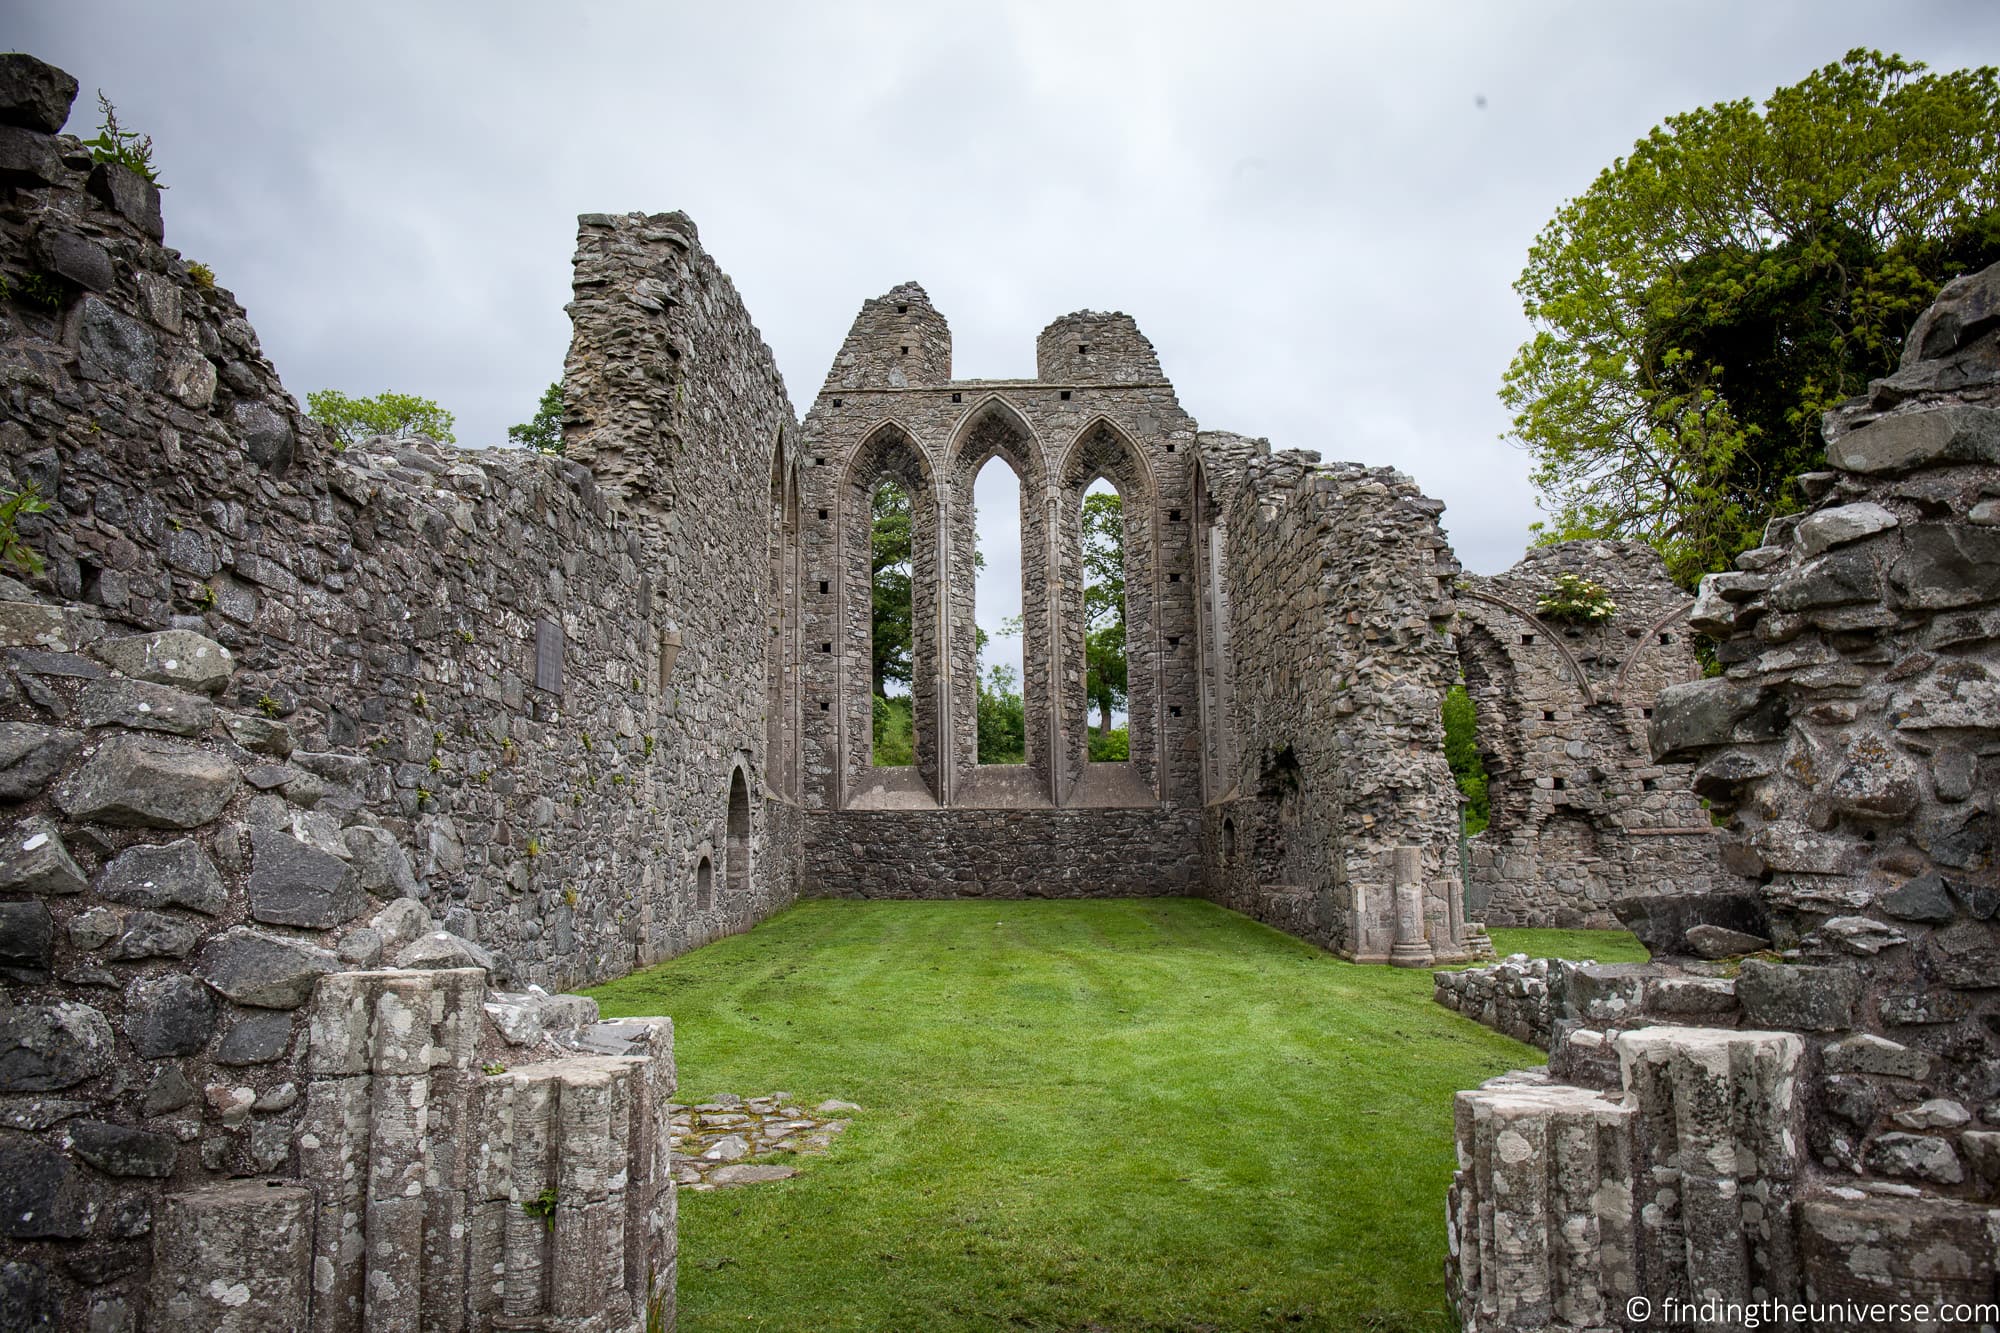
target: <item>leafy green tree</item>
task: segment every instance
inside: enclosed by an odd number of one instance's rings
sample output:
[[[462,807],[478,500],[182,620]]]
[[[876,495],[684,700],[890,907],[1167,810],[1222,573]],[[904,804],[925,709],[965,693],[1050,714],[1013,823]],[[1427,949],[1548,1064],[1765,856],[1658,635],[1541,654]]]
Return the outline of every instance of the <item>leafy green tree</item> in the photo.
[[[562,455],[566,451],[562,429],[564,402],[561,381],[550,384],[539,400],[537,411],[529,422],[510,426],[507,433],[510,441],[545,454]]]
[[[1010,666],[995,664],[978,682],[977,717],[977,757],[980,764],[1019,764],[1025,762],[1025,708],[1015,671]]]
[[[434,401],[409,394],[384,392],[371,397],[353,398],[336,390],[326,389],[308,393],[308,415],[331,431],[343,449],[381,434],[401,439],[422,434],[442,443],[454,443],[453,414],[440,408]]]
[[[1084,601],[1087,679],[1085,690],[1091,706],[1099,712],[1099,735],[1109,737],[1113,711],[1126,706],[1128,685],[1125,598],[1124,531],[1122,497],[1115,492],[1087,492],[1082,503],[1082,554],[1085,577]]]
[[[1442,708],[1446,758],[1466,802],[1464,830],[1468,835],[1482,832],[1490,822],[1488,779],[1477,745],[1477,709],[1463,685],[1454,685],[1447,693]]]
[[[890,698],[877,695],[872,698],[873,718],[873,741],[872,762],[874,766],[906,766],[914,763],[913,716],[912,701],[907,695]]]
[[[911,502],[907,491],[895,481],[886,481],[875,489],[872,499],[871,552],[872,645],[871,690],[877,697],[886,697],[889,682],[910,686],[912,679],[912,535]]]
[[[1937,73],[1899,57],[1859,49],[1757,105],[1745,98],[1670,117],[1564,206],[1538,236],[1516,287],[1535,332],[1510,365],[1500,396],[1514,414],[1512,436],[1530,450],[1546,519],[1535,527],[1545,541],[1608,535],[1654,543],[1684,585],[1757,542],[1767,518],[1798,506],[1793,477],[1820,464],[1819,414],[1893,368],[1909,326],[1947,280],[2000,258],[2000,77],[1992,67]]]

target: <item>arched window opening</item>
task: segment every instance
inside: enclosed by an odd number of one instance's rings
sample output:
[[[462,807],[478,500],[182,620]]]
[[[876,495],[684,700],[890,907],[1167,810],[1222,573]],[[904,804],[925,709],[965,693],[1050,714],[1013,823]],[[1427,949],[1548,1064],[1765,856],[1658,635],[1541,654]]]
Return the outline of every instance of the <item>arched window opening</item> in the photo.
[[[883,479],[872,491],[871,544],[871,689],[873,716],[872,765],[879,767],[899,767],[914,764],[916,742],[911,689],[913,678],[913,604],[912,507],[909,492],[895,479]]]
[[[1442,706],[1446,758],[1461,794],[1462,831],[1467,836],[1477,835],[1486,829],[1491,817],[1486,767],[1478,747],[1478,714],[1476,705],[1463,682],[1450,686]]]
[[[1222,859],[1226,865],[1233,864],[1236,854],[1236,832],[1233,819],[1225,817],[1222,826]]]
[[[725,871],[727,887],[732,901],[737,902],[748,896],[750,885],[750,848],[751,816],[748,790],[743,770],[739,767],[732,774],[726,821]]]
[[[996,456],[984,463],[975,480],[975,582],[974,613],[977,662],[977,763],[985,765],[1018,765],[1026,762],[1026,713],[1022,685],[1022,616],[1024,601],[1023,534],[1020,478],[1006,460]]]
[[[702,912],[710,911],[713,906],[713,878],[712,865],[709,857],[705,855],[700,858],[696,873],[696,887],[695,902],[696,910]]]
[[[1086,487],[1081,504],[1082,557],[1084,577],[1086,688],[1089,716],[1088,759],[1093,762],[1124,762],[1130,760],[1127,706],[1128,690],[1125,530],[1122,493],[1102,476]]]

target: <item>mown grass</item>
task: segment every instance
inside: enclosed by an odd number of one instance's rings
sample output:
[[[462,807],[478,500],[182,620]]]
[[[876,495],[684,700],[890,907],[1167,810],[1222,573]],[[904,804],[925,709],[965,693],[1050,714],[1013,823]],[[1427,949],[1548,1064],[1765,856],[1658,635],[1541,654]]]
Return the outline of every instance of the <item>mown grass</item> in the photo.
[[[785,1090],[803,1107],[837,1096],[865,1107],[829,1156],[803,1159],[801,1176],[778,1184],[681,1195],[680,1328],[699,1330],[1447,1330],[1455,1327],[1442,1295],[1444,1193],[1452,1168],[1451,1094],[1504,1070],[1542,1063],[1542,1055],[1435,1006],[1427,972],[1354,966],[1209,903],[1169,900],[1080,902],[805,903],[750,932],[593,991],[608,1014],[666,1013],[675,1018],[683,1100]]]
[[[1488,931],[1501,958],[1514,953],[1525,953],[1531,956],[1595,961],[1601,963],[1646,962],[1651,955],[1633,934],[1623,930],[1570,929],[1528,929],[1496,928]]]

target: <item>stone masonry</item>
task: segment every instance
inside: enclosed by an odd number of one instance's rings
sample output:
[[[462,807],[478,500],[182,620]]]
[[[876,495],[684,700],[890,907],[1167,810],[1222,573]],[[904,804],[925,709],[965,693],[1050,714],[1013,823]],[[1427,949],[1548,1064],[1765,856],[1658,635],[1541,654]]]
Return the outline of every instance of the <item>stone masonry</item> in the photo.
[[[1465,683],[1478,711],[1480,751],[1488,773],[1492,823],[1469,843],[1469,912],[1489,926],[1615,927],[1610,901],[1619,894],[1706,892],[1715,873],[1715,830],[1690,788],[1691,764],[1654,761],[1644,738],[1660,690],[1701,675],[1686,620],[1691,600],[1669,580],[1659,554],[1639,543],[1578,541],[1534,548],[1513,569],[1494,577],[1467,576],[1461,583],[1456,631]],[[1588,579],[1610,593],[1617,612],[1601,623],[1563,623],[1536,613],[1562,573]]]
[[[1550,1067],[1460,1093],[1449,1284],[1468,1330],[1622,1328],[1629,1299],[1927,1302],[1935,1313],[1892,1322],[1894,1327],[1972,1326],[1935,1310],[1942,1303],[1993,1303],[2000,1290],[2000,894],[1994,857],[1994,768],[2000,736],[2000,265],[1950,284],[1909,335],[1900,369],[1826,417],[1829,470],[1803,478],[1812,508],[1771,522],[1763,545],[1703,581],[1691,623],[1718,637],[1722,676],[1667,686],[1656,701],[1649,742],[1657,760],[1695,764],[1693,786],[1728,823],[1709,891],[1635,896],[1618,905],[1655,957],[1652,964],[1569,968],[1548,977]],[[1440,995],[1460,1007],[1477,985],[1439,975]]]
[[[802,897],[1203,894],[1356,959],[1419,966],[1488,950],[1459,890],[1456,804],[1437,709],[1463,660],[1554,701],[1562,673],[1493,639],[1552,553],[1464,589],[1433,501],[1408,477],[1198,428],[1130,316],[1077,311],[1041,332],[1033,380],[954,380],[949,326],[914,283],[867,302],[802,422],[736,291],[680,213],[580,217],[561,458],[379,437],[342,450],[298,410],[233,297],[166,244],[158,190],[62,133],[76,83],[26,55],[0,58],[0,464],[50,503],[16,524],[25,559],[0,598],[0,1310],[29,1328],[626,1330],[673,1319],[672,1032],[665,1018],[607,1022],[564,988],[610,979],[750,926]],[[1876,1282],[1840,1265],[1871,1226],[1952,1257],[1989,1217],[1992,1107],[1992,699],[1992,282],[1941,304],[1907,369],[1834,423],[1838,471],[1814,483],[1827,502],[1705,589],[1693,623],[1732,628],[1723,680],[1660,688],[1688,669],[1663,590],[1628,552],[1585,553],[1635,617],[1565,649],[1584,709],[1508,722],[1490,744],[1533,783],[1495,844],[1496,910],[1590,914],[1617,900],[1658,953],[1710,954],[1658,973],[1574,968],[1518,1020],[1549,1035],[1556,1074],[1464,1096],[1456,1287],[1488,1328],[1548,1317],[1548,1219],[1590,1199],[1600,1244],[1559,1254],[1561,1317],[1589,1321],[1630,1282]],[[992,457],[1022,479],[1026,752],[1019,767],[976,763],[970,483]],[[911,491],[915,532],[915,763],[871,764],[867,497],[887,477]],[[1080,500],[1102,478],[1125,498],[1130,760],[1086,761]],[[1539,852],[1523,879],[1503,869],[1585,815],[1599,851],[1580,880]],[[1735,820],[1719,874],[1687,850],[1691,785]],[[1570,1164],[1503,1235],[1480,1222],[1540,1187],[1510,1133]],[[1621,1181],[1684,1201],[1671,1223],[1616,1205]],[[1654,691],[1652,763],[1630,748]],[[1768,942],[1787,962],[1726,962]]]

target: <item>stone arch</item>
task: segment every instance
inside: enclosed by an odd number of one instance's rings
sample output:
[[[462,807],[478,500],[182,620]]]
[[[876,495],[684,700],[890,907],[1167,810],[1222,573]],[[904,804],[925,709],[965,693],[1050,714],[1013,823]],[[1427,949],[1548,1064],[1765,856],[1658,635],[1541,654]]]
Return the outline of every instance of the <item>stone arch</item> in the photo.
[[[1522,620],[1549,646],[1555,649],[1564,664],[1568,675],[1587,706],[1596,704],[1598,699],[1585,670],[1554,629],[1532,612],[1511,600],[1479,590],[1461,588],[1458,593],[1459,598],[1480,602],[1496,607]]]
[[[839,639],[821,642],[838,654],[841,771],[840,805],[862,807],[937,805],[944,797],[948,678],[942,669],[939,607],[942,540],[939,493],[929,459],[906,426],[887,419],[873,427],[851,457],[837,503],[841,575]],[[872,766],[872,501],[877,485],[892,479],[908,493],[912,508],[912,705],[916,761],[907,769],[877,769]]]
[[[1157,801],[1160,681],[1160,656],[1157,638],[1158,489],[1146,458],[1129,433],[1102,414],[1083,426],[1066,450],[1056,483],[1061,601],[1054,674],[1062,684],[1058,731],[1062,751],[1058,772],[1061,803],[1092,805],[1148,804]],[[1084,492],[1100,477],[1118,489],[1123,503],[1128,680],[1127,714],[1130,760],[1125,764],[1089,764],[1081,519]]]
[[[696,911],[705,913],[713,910],[714,902],[713,869],[711,855],[704,849],[699,855],[695,873],[695,890],[694,899]]]
[[[752,816],[748,784],[743,768],[737,765],[732,770],[726,809],[724,862],[726,886],[733,910],[740,910],[751,889],[751,848]]]
[[[1621,663],[1610,692],[1610,699],[1620,704],[1627,703],[1632,672],[1642,657],[1655,647],[1663,646],[1661,635],[1670,632],[1670,627],[1686,620],[1693,610],[1695,603],[1689,599],[1653,620],[1640,635],[1638,641],[1625,656]]]
[[[976,527],[974,488],[983,467],[996,458],[1012,469],[1019,483],[1023,642],[1022,690],[1026,717],[1025,760],[1034,793],[1044,800],[1052,799],[1054,711],[1052,701],[1053,660],[1050,650],[1050,579],[1047,464],[1040,438],[1019,408],[999,394],[989,394],[960,417],[947,452],[952,562],[949,583],[950,676],[955,777],[964,797],[981,804],[996,794],[1012,805],[1028,795],[1017,782],[982,796],[977,764]]]
[[[1477,713],[1477,746],[1488,777],[1488,795],[1495,836],[1528,818],[1527,796],[1517,781],[1523,758],[1521,750],[1522,717],[1513,660],[1488,626],[1476,622],[1461,625],[1457,640],[1459,662],[1467,690]]]

